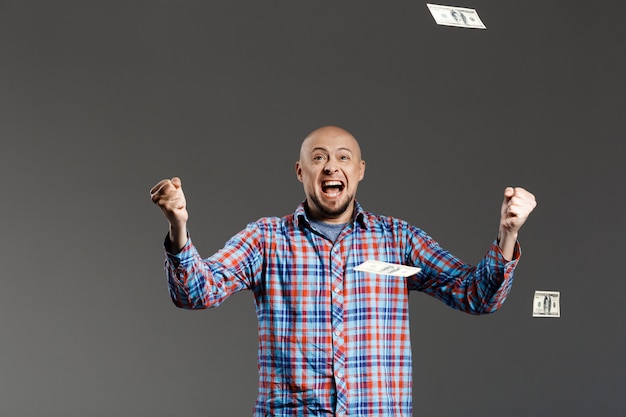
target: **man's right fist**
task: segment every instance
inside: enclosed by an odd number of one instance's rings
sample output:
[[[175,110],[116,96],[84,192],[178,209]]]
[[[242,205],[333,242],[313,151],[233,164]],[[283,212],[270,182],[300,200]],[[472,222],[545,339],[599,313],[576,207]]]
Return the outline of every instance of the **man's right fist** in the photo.
[[[172,226],[177,226],[184,225],[188,219],[188,213],[186,209],[186,200],[182,188],[182,183],[179,177],[175,177],[171,179],[166,179],[159,182],[150,190],[151,200],[158,206],[159,206]]]

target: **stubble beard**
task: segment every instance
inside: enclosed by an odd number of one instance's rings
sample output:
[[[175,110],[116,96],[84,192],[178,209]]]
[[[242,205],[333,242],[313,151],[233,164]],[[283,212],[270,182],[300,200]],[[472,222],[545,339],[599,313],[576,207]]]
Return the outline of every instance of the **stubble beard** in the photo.
[[[338,217],[346,212],[351,206],[354,201],[354,195],[347,195],[345,200],[338,206],[336,208],[330,207],[322,202],[316,195],[312,195],[311,200],[314,205],[319,211],[323,215],[328,218],[333,218]]]

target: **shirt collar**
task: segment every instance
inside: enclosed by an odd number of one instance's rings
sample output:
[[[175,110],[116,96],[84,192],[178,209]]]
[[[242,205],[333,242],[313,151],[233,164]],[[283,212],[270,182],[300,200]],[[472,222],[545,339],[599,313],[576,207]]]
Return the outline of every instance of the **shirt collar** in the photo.
[[[299,204],[294,213],[295,220],[298,226],[310,225],[309,217],[307,211],[307,204],[306,200]],[[367,213],[364,211],[358,201],[355,201],[355,208],[352,221],[356,224],[358,224],[367,230],[367,226],[365,218]]]

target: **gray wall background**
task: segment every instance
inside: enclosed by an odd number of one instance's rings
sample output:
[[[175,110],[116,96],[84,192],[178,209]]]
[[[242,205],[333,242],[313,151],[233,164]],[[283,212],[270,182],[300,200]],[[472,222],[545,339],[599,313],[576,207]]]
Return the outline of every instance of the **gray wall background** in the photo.
[[[166,221],[149,200],[148,189],[161,178],[181,176],[188,199],[191,233],[202,254],[208,256],[248,222],[262,216],[289,214],[304,196],[292,170],[302,137],[318,126],[335,123],[353,132],[360,141],[369,167],[359,190],[359,201],[370,211],[401,217],[421,227],[461,258],[476,263],[496,235],[502,191],[506,185],[522,185],[535,193],[540,204],[520,234],[524,253],[510,298],[496,315],[477,317],[461,314],[420,293],[411,298],[416,416],[622,416],[625,382],[624,292],[624,146],[626,3],[622,1],[468,1],[454,4],[478,9],[487,31],[437,27],[423,2],[354,0],[70,1],[26,1],[0,1],[0,171],[1,177],[0,416],[249,416],[256,393],[256,321],[251,293],[238,294],[216,310],[193,312],[178,310],[169,301],[162,266]],[[561,319],[532,319],[531,310],[534,290],[561,290]]]

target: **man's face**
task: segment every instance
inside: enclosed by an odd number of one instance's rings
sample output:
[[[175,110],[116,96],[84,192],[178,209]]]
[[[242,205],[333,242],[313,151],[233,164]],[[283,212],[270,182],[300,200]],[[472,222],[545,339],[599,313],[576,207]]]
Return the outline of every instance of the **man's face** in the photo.
[[[358,184],[364,176],[365,168],[365,163],[361,158],[360,148],[355,138],[349,133],[342,129],[335,127],[324,127],[315,131],[304,140],[301,148],[300,159],[296,164],[296,173],[298,178],[303,184],[310,214],[316,219],[330,223],[348,223],[351,219],[354,201]]]

